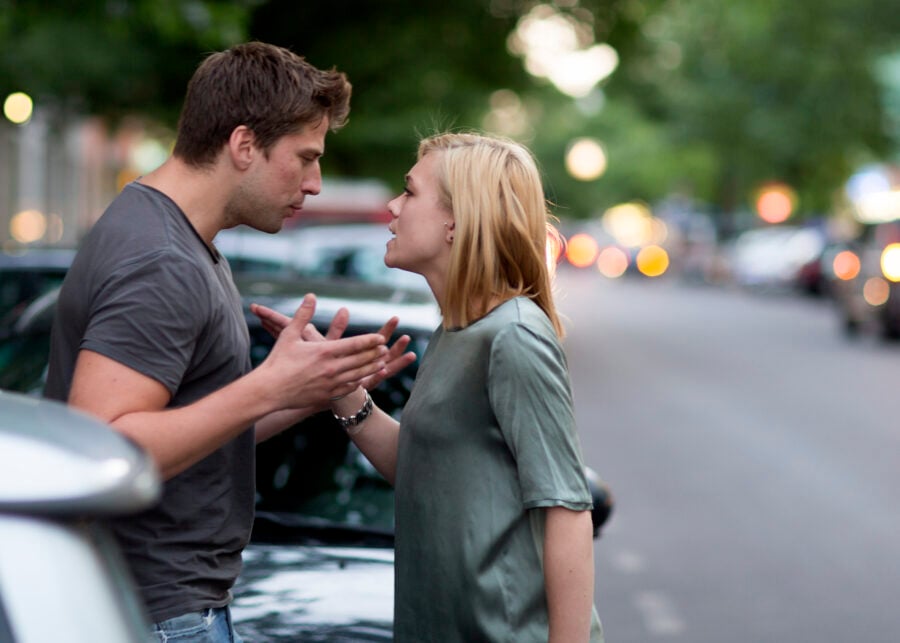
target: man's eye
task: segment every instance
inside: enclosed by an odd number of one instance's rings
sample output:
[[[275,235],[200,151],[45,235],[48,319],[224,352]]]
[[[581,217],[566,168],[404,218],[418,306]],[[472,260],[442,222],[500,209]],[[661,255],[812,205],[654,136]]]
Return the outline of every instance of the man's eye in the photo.
[[[412,196],[413,194],[409,188],[404,188],[403,193],[404,196]]]

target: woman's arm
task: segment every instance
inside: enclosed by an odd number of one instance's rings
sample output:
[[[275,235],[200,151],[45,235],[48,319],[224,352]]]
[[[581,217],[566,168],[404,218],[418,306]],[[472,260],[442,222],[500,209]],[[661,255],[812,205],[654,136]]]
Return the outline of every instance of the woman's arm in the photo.
[[[572,643],[589,641],[593,606],[594,567],[591,515],[589,511],[574,511],[561,507],[548,507],[546,511],[544,548],[544,574],[549,616],[549,643]]]
[[[357,426],[349,427],[348,434],[355,444],[383,477],[392,485],[394,484],[396,466],[399,430],[399,423],[389,415],[374,406],[372,413]],[[332,412],[343,417],[354,415],[363,407],[366,399],[365,389],[360,389],[332,403]]]

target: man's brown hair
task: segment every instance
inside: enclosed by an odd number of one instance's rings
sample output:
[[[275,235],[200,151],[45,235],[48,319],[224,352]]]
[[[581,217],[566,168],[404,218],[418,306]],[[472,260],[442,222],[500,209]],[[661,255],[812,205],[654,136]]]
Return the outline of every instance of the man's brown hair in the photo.
[[[208,56],[199,66],[189,83],[179,122],[174,155],[190,165],[205,166],[212,164],[236,127],[244,124],[255,134],[257,146],[267,153],[279,138],[320,122],[327,116],[330,130],[337,130],[346,123],[352,87],[344,74],[335,70],[320,70],[289,50],[274,45],[258,42],[248,42]]]

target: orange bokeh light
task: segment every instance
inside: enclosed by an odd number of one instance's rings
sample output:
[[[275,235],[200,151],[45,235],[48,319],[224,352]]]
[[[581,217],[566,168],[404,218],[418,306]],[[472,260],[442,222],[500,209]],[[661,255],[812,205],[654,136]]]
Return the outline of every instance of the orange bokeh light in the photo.
[[[592,265],[596,259],[599,251],[598,244],[589,234],[583,233],[578,233],[571,237],[568,241],[566,248],[566,257],[571,265],[582,268]]]
[[[646,276],[651,277],[658,277],[665,273],[669,266],[669,259],[668,254],[661,246],[651,245],[645,247],[640,250],[636,258],[636,264],[640,272]]]
[[[756,209],[759,216],[764,222],[775,224],[784,222],[790,217],[794,209],[796,198],[794,191],[788,186],[781,184],[771,184],[761,190],[756,201]]]
[[[857,277],[861,268],[860,258],[853,252],[849,250],[844,250],[837,254],[833,261],[833,270],[836,277],[842,280],[851,280]]]

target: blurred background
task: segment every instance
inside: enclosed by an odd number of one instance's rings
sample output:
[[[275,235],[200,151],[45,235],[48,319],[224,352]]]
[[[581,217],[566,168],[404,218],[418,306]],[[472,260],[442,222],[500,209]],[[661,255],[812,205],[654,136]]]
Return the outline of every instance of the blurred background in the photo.
[[[81,2],[0,0],[0,254],[13,257],[40,249],[72,249],[124,184],[159,165],[169,154],[186,81],[205,54],[251,38],[287,46],[317,66],[346,71],[354,87],[350,123],[328,139],[323,195],[310,199],[306,222],[383,221],[387,198],[401,189],[420,134],[471,127],[509,136],[530,146],[539,160],[555,215],[569,242],[557,254],[560,303],[569,320],[568,349],[585,456],[616,493],[616,510],[596,547],[597,603],[610,643],[649,641],[896,641],[900,623],[894,604],[900,593],[900,404],[895,385],[900,368],[900,219],[900,10],[883,0],[799,0],[789,3],[754,0],[461,0],[428,4],[406,0],[306,2],[287,0],[85,0]],[[14,290],[12,273],[0,274],[0,293]]]

